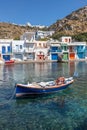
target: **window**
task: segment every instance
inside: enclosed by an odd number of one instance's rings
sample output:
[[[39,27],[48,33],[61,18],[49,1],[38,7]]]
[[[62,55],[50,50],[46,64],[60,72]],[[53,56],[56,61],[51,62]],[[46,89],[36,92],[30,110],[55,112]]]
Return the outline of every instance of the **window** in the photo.
[[[39,47],[41,47],[41,43],[39,43]]]
[[[22,45],[20,45],[20,49],[22,49]]]
[[[12,52],[11,51],[11,50],[10,46],[7,47],[8,53]]]
[[[67,51],[67,47],[65,46],[64,50]]]
[[[69,39],[65,38],[65,42],[68,42],[68,40]]]

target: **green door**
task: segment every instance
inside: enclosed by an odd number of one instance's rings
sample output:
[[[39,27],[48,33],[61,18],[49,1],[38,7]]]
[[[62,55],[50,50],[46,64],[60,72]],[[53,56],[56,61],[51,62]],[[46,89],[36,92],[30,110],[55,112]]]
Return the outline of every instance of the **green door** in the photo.
[[[64,53],[63,56],[63,60],[68,60],[68,53]]]

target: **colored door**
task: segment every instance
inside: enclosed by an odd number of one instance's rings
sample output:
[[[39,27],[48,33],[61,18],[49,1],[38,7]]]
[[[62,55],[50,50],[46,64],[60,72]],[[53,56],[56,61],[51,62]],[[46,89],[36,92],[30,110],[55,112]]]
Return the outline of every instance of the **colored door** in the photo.
[[[52,60],[58,60],[58,54],[52,54],[51,57]]]
[[[71,60],[75,60],[75,53],[70,53],[69,59]]]
[[[3,59],[6,61],[10,60],[10,55],[3,55]]]
[[[85,53],[77,53],[79,59],[85,58]]]
[[[64,53],[63,56],[63,60],[68,60],[68,53]]]

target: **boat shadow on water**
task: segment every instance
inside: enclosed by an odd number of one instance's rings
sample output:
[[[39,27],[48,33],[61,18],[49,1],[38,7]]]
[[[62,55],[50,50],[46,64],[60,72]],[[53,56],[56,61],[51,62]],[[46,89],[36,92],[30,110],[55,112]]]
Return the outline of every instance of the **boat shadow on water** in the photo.
[[[23,95],[20,97],[16,97],[16,100],[23,100],[21,99],[27,100],[25,99],[32,100],[40,100],[38,99],[42,100],[52,98],[56,96],[57,96],[58,91],[57,93],[51,93],[47,94],[49,93],[39,94],[34,94],[28,95],[30,94]]]
[[[25,105],[34,103],[34,105],[39,103],[42,104],[50,104],[50,103],[54,104],[54,107],[56,104],[56,107],[60,107],[63,108],[65,104],[65,96],[61,96],[63,95],[59,96],[56,94],[49,94],[51,95],[47,95],[41,96],[43,95],[36,96],[36,95],[32,97],[31,95],[31,97],[27,96],[29,97],[20,98],[16,99],[16,102],[18,106],[21,105]],[[26,100],[25,101],[25,99],[26,99]]]
[[[43,94],[35,95],[37,94],[32,95],[28,95],[17,98],[15,98],[17,105],[22,104],[20,105],[25,105],[31,103],[46,103],[53,102],[57,104],[58,107],[59,105],[62,109],[64,107],[65,101],[67,97],[67,95],[72,93],[71,89],[69,88],[66,89],[68,90],[62,90],[64,91],[53,93],[45,94],[41,95]]]

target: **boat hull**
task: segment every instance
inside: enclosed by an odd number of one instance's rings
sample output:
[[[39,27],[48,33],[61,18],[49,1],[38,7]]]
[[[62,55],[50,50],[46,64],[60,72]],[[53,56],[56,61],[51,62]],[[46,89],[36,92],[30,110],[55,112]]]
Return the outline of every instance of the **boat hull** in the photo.
[[[8,60],[10,61],[5,61],[5,64],[14,64],[14,61],[12,60]]]
[[[26,84],[26,86],[21,84],[17,84],[16,87],[16,97],[22,97],[32,95],[42,95],[51,93],[58,92],[60,90],[65,89],[74,82],[72,81],[74,80],[70,81],[69,83],[60,85],[61,86],[57,85],[59,86],[44,87],[36,87],[32,86],[34,87],[28,87]]]

